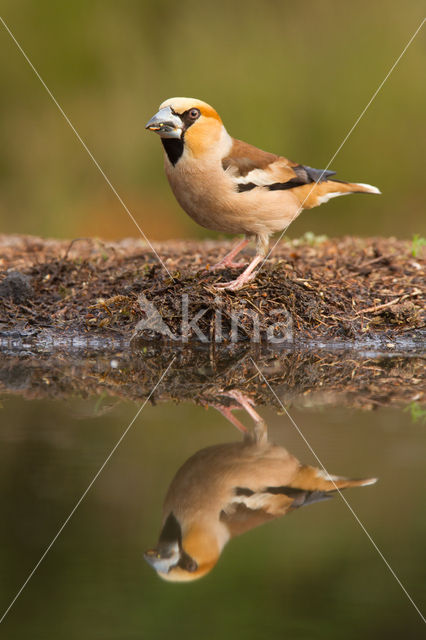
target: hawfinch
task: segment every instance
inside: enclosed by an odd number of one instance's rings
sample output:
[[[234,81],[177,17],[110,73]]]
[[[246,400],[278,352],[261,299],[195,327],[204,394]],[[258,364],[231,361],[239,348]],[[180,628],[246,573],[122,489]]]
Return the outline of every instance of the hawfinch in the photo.
[[[200,450],[187,460],[177,472],[168,489],[163,508],[163,523],[157,546],[145,553],[145,559],[164,580],[177,582],[190,581],[203,577],[215,566],[225,545],[231,538],[298,508],[327,498],[335,489],[373,484],[376,478],[353,480],[344,477],[327,475],[323,470],[302,464],[284,448],[269,442],[265,424],[255,411],[251,403],[244,405],[244,397],[232,396],[239,401],[255,420],[255,429],[250,433],[240,424],[235,426],[245,432],[244,441],[220,444]]]
[[[244,238],[213,268],[238,267],[243,265],[233,262],[234,257],[248,244],[250,235],[257,239],[257,255],[236,280],[215,285],[220,288],[238,290],[256,276],[255,268],[266,258],[270,234],[285,230],[303,209],[310,209],[338,196],[350,193],[381,193],[376,187],[366,184],[346,182],[330,178],[336,172],[319,170],[289,160],[282,156],[263,151],[249,144],[231,137],[226,130],[218,113],[208,103],[192,98],[177,97],[166,100],[145,127],[159,134],[164,148],[166,174],[173,192],[180,205],[194,220],[207,229],[234,234],[244,234]]]

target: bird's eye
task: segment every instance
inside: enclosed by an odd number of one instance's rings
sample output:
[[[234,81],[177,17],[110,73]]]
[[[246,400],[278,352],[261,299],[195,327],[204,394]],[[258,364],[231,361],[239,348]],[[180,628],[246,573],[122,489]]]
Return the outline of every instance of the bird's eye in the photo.
[[[189,114],[190,118],[195,120],[196,119],[200,116],[200,112],[199,109],[194,108],[189,111]]]

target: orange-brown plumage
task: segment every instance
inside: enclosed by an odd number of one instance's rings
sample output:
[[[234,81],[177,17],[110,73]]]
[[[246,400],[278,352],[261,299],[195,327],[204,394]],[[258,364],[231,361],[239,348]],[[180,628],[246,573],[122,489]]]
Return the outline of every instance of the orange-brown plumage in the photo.
[[[257,239],[257,255],[246,269],[236,280],[229,283],[221,283],[220,287],[236,290],[254,278],[256,266],[266,257],[270,234],[286,229],[302,210],[317,206],[333,197],[350,193],[380,193],[378,189],[370,185],[345,182],[330,178],[335,172],[318,170],[289,160],[282,156],[263,151],[249,144],[231,137],[226,130],[219,115],[211,106],[202,101],[190,98],[172,98],[161,104],[159,112],[148,122],[147,127],[161,136],[165,152],[165,170],[171,187],[182,208],[197,222],[206,228],[229,233],[243,234]],[[232,259],[240,249],[234,250],[216,266],[234,266]]]
[[[230,391],[223,395],[234,398],[248,411],[256,423],[252,432],[248,431],[239,421],[233,422],[245,435],[243,441],[220,444],[202,449],[189,458],[177,472],[171,482],[164,501],[162,530],[156,547],[146,552],[145,557],[163,579],[176,582],[189,581],[203,577],[215,566],[225,546],[229,540],[273,519],[283,516],[303,506],[325,499],[338,489],[367,485],[376,482],[375,477],[356,480],[327,474],[324,470],[303,464],[283,447],[268,441],[266,425],[253,408],[253,403],[240,392]]]

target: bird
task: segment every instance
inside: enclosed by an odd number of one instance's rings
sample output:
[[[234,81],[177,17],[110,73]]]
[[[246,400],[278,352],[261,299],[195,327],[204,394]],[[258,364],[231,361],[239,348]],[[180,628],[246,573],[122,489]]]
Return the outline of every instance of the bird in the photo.
[[[374,484],[377,478],[353,479],[329,474],[323,469],[303,464],[285,448],[269,441],[266,424],[255,410],[253,401],[237,389],[222,394],[235,401],[230,410],[239,407],[245,409],[254,420],[254,427],[250,430],[227,414],[228,419],[245,435],[242,441],[222,443],[199,450],[180,467],[170,484],[164,501],[162,526],[158,541],[155,547],[146,551],[144,557],[162,579],[172,582],[189,582],[206,576],[216,564],[226,544],[230,539],[258,526],[302,507],[329,498],[337,489]]]
[[[368,184],[346,182],[333,178],[335,171],[316,169],[290,160],[277,154],[264,151],[250,144],[232,137],[227,131],[217,111],[204,101],[192,98],[174,97],[162,102],[158,111],[148,122],[145,128],[159,134],[164,150],[165,172],[173,192],[179,204],[193,220],[207,229],[233,234],[244,234],[227,255],[211,268],[216,269],[242,267],[245,263],[237,263],[233,260],[252,238],[256,238],[256,255],[236,279],[216,284],[216,288],[237,291],[254,279],[267,256],[270,236],[274,233],[286,230],[303,209],[313,208],[337,196],[353,193],[380,193],[378,188]]]

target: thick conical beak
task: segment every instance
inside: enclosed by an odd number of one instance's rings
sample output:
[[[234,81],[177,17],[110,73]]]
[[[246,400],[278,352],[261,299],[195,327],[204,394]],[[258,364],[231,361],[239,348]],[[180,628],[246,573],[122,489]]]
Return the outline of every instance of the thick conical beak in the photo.
[[[148,122],[145,127],[147,129],[156,132],[163,138],[180,138],[182,133],[182,128],[183,124],[181,118],[173,113],[170,107],[164,107],[157,112]]]
[[[158,573],[167,574],[173,566],[178,564],[180,557],[179,549],[177,545],[170,545],[169,547],[153,549],[148,550],[144,553],[144,557],[148,564],[150,564]]]

